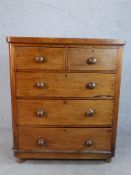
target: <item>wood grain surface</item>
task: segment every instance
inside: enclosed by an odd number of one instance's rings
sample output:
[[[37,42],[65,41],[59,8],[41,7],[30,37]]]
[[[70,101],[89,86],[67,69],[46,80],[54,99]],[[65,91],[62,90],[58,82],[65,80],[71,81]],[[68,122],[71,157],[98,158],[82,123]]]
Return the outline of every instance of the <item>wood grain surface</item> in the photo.
[[[17,96],[35,96],[39,97],[43,96],[54,97],[86,97],[107,96],[114,96],[114,91],[115,75],[113,74],[105,74],[85,73],[76,73],[78,74],[72,73],[65,74],[63,73],[24,73],[18,72],[16,75],[16,80],[17,88],[16,90]],[[46,84],[46,88],[38,88],[34,85],[38,82],[42,82]],[[96,88],[92,89],[88,89],[87,86],[89,82],[93,82],[96,83]]]
[[[40,126],[44,125],[50,126],[50,125],[54,126],[55,125],[64,126],[68,126],[72,125],[77,126],[100,126],[107,127],[112,126],[113,107],[113,103],[112,100],[19,100],[17,101],[18,107],[18,123],[19,125],[30,126]],[[94,115],[92,116],[88,116],[87,113],[90,109],[94,110]],[[40,111],[38,110],[44,111],[46,115],[41,116],[37,115],[37,111]]]
[[[45,43],[56,44],[87,44],[92,45],[90,44],[97,45],[125,45],[125,40],[115,39],[102,39],[86,38],[49,38],[43,37],[45,38],[41,37],[20,37],[12,36],[8,36],[7,38],[7,42],[16,43],[26,43],[24,44],[33,43],[43,43],[47,44]]]
[[[68,69],[71,70],[116,70],[117,60],[117,49],[95,49],[77,48],[69,48],[68,51]],[[96,63],[94,64],[89,64],[88,61],[90,58],[94,58],[96,59]]]
[[[74,151],[93,150],[103,150],[110,151],[111,149],[111,129],[109,128],[104,129],[104,128],[78,128],[39,128],[19,127],[19,149],[26,150],[46,150],[67,151],[71,151],[76,150]],[[38,146],[37,142],[39,138],[44,138],[47,142],[48,143],[44,146]],[[92,146],[89,147],[84,144],[87,139],[91,139],[93,143]]]
[[[65,65],[64,59],[65,55],[64,50],[64,48],[55,48],[37,47],[15,47],[15,68],[18,69],[31,69],[36,70],[34,69],[45,70],[64,70],[64,63]],[[36,57],[42,57],[46,59],[46,62],[41,62],[41,63],[36,61]]]
[[[12,100],[12,117],[13,139],[13,145],[14,155],[19,158],[26,159],[30,158],[43,159],[43,158],[50,159],[107,159],[115,155],[115,149],[117,128],[118,116],[119,98],[121,73],[123,46],[126,42],[122,40],[102,39],[58,38],[46,38],[24,37],[11,37],[6,37],[9,43],[10,59],[11,98]],[[93,110],[93,115],[89,117],[86,113]],[[85,145],[85,143],[91,144],[90,146]],[[91,58],[91,64],[89,64],[89,59]],[[42,142],[42,147],[38,144]],[[44,61],[40,61],[44,58]]]

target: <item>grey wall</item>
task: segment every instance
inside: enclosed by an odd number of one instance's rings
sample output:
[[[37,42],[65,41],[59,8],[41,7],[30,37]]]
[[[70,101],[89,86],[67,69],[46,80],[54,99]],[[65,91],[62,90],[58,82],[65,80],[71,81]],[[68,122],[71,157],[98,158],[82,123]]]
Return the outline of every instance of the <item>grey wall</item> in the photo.
[[[0,89],[0,127],[10,127],[11,118],[10,109],[10,102],[9,79],[9,69],[8,52],[8,48],[7,44],[5,40],[8,35],[26,36],[61,37],[76,37],[111,38],[126,39],[127,43],[124,52],[123,71],[121,92],[120,105],[120,120],[119,125],[122,129],[126,129],[130,128],[131,119],[129,114],[131,113],[131,92],[130,94],[131,86],[131,81],[130,77],[131,71],[131,58],[130,54],[131,48],[131,0],[65,0],[23,0],[1,0],[0,3],[0,80],[1,84]]]
[[[11,116],[10,101],[9,78],[9,70],[8,51],[8,47],[6,41],[6,35],[29,36],[58,37],[76,37],[107,38],[115,38],[126,39],[127,43],[125,47],[124,53],[123,70],[121,92],[120,104],[119,123],[119,133],[126,132],[131,133],[131,116],[130,118],[131,110],[131,52],[131,0],[45,0],[0,0],[0,128],[4,129],[7,128],[11,129]]]

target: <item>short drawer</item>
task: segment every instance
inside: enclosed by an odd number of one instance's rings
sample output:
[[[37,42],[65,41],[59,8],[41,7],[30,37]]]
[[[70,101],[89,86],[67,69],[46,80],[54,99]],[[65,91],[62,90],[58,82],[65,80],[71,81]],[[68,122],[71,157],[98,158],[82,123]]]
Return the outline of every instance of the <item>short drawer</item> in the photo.
[[[18,100],[18,124],[21,125],[39,125],[37,126],[44,125],[56,125],[63,126],[68,125],[73,126],[104,126],[102,127],[112,126],[113,106],[113,101],[111,100],[38,100],[34,99],[36,100]]]
[[[83,152],[84,153],[90,151],[110,151],[111,149],[111,138],[112,132],[111,128],[60,128],[35,128],[19,127],[18,132],[19,136],[18,141],[20,151],[21,150],[39,150],[47,152],[72,152],[79,153]]]
[[[15,47],[15,68],[18,69],[27,69],[50,70],[63,70],[64,68],[64,57],[65,53],[64,52],[64,48],[55,48],[37,47]]]
[[[40,97],[44,96],[51,97],[91,97],[110,96],[114,96],[114,92],[115,76],[114,74],[106,74],[86,73],[70,73],[66,74],[62,73],[23,73],[19,72],[16,74],[16,78],[17,96],[35,96]]]
[[[71,70],[116,70],[117,62],[117,49],[96,49],[78,48],[69,48],[68,51],[68,69]]]

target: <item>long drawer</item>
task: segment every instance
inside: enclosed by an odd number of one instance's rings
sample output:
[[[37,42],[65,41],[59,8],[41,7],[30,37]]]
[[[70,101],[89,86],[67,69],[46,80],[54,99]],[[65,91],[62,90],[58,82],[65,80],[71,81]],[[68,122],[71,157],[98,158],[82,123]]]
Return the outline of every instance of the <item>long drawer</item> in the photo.
[[[67,125],[82,126],[104,126],[104,127],[108,126],[112,126],[113,106],[113,101],[111,100],[40,100],[34,99],[36,100],[18,100],[18,124],[21,125],[58,125],[63,126]]]
[[[63,151],[76,152],[97,151],[110,151],[111,149],[111,137],[112,133],[110,128],[59,128],[37,128],[19,127],[18,131],[19,135],[18,139],[19,145],[19,149],[21,150],[25,150],[29,151],[34,150],[38,150],[50,152],[54,152],[58,151],[59,152]]]
[[[25,72],[27,73],[17,72],[16,77],[16,87],[17,87],[16,91],[16,95],[19,96],[35,96],[40,97],[44,96],[53,97],[91,97],[110,96],[114,96],[114,92],[115,76],[114,74],[110,74],[84,73],[70,73],[66,74],[62,73],[33,73]]]

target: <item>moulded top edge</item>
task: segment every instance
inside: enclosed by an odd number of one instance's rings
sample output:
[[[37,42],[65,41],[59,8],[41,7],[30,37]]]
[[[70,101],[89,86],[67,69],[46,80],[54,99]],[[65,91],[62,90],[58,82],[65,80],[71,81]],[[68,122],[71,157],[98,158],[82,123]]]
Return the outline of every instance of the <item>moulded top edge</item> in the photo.
[[[126,41],[125,40],[117,39],[105,39],[89,38],[55,38],[39,37],[25,37],[11,36],[7,36],[7,38],[6,38],[8,43],[26,43],[24,44],[29,43],[41,43],[45,44],[43,43],[56,44],[79,44],[96,45],[125,45],[126,43]]]

